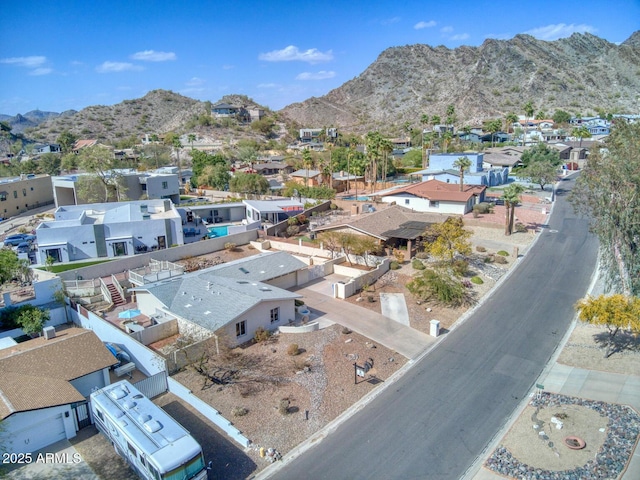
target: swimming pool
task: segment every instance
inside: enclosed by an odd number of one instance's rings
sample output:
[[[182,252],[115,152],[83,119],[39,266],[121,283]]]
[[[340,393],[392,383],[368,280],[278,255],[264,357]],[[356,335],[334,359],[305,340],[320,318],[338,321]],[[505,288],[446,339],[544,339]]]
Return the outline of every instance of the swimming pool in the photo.
[[[215,238],[225,236],[229,235],[228,234],[228,226],[216,226],[212,227],[208,227],[208,237],[211,238]]]
[[[369,197],[365,196],[358,196],[350,195],[352,196],[347,196],[339,198],[340,200],[344,200],[353,201],[353,200],[360,201],[368,201],[369,199]]]

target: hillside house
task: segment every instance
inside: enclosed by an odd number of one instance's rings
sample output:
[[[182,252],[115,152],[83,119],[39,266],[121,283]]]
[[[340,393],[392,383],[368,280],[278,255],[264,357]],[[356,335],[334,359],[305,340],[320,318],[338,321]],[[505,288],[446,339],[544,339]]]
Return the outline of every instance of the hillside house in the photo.
[[[483,185],[489,187],[503,184],[507,182],[508,178],[509,168],[505,167],[493,168],[486,171],[483,166],[484,162],[484,153],[465,153],[439,154],[431,154],[429,157],[429,168],[415,172],[411,175],[420,177],[422,181],[431,180],[436,179],[446,183],[459,184],[461,180],[459,169],[455,168],[453,165],[458,158],[465,157],[471,161],[471,165],[468,170],[464,173],[464,183],[471,185]]]

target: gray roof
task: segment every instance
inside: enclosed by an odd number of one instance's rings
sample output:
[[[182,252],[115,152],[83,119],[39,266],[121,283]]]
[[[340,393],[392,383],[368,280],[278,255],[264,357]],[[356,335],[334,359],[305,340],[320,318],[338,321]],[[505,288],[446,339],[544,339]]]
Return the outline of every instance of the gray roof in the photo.
[[[308,169],[310,170],[302,169],[300,169],[290,174],[291,176],[296,177],[301,177],[305,178],[307,177],[312,178],[321,174],[321,172],[317,170]]]
[[[268,301],[300,298],[300,295],[262,282],[305,268],[307,264],[284,252],[268,252],[187,274],[169,281],[158,282],[140,287],[139,290],[147,290],[162,302],[172,313],[210,330],[215,331],[237,318],[261,302]]]

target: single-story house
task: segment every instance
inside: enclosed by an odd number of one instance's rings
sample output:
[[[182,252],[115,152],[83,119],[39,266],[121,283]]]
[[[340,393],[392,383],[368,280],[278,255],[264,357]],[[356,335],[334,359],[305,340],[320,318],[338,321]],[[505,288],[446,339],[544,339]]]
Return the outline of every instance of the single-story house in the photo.
[[[311,186],[317,186],[323,183],[323,178],[322,173],[318,170],[308,169],[300,169],[290,174],[292,180],[302,185]]]
[[[183,275],[168,281],[157,282],[134,288],[139,309],[148,316],[161,312],[168,313],[177,318],[180,333],[200,339],[216,335],[229,346],[236,346],[252,339],[257,329],[262,328],[272,330],[295,319],[295,299],[302,298],[300,294],[290,292],[284,289],[306,282],[307,264],[284,252],[266,253]]]
[[[262,222],[276,224],[302,212],[304,209],[304,204],[296,200],[243,200],[246,210],[246,219],[250,222],[261,220]]]
[[[520,153],[518,155],[496,152],[485,152],[483,166],[488,169],[507,168],[510,172],[514,167],[522,165]]]
[[[262,175],[268,175],[289,174],[295,171],[293,167],[283,162],[269,162],[265,163],[253,164],[253,169],[258,173]]]
[[[381,250],[388,248],[406,248],[409,253],[409,257],[413,256],[422,238],[425,231],[430,225],[445,221],[449,215],[417,212],[399,205],[394,205],[373,212],[361,215],[354,219],[346,222],[332,224],[315,228],[314,232],[320,233],[330,231],[350,233],[369,236],[376,240]]]
[[[40,337],[21,343],[14,343],[0,350],[0,417],[3,427],[0,438],[7,451],[14,453],[31,453],[58,441],[75,437],[77,431],[90,424],[87,399],[94,388],[101,388],[110,384],[109,368],[119,362],[93,331],[77,328],[70,328],[58,332],[51,338]]]
[[[394,203],[421,212],[426,212],[463,215],[471,210],[475,204],[484,201],[486,186],[482,185],[472,185],[464,184],[461,192],[459,184],[448,183],[433,179],[411,185],[390,191],[381,196],[381,200],[386,203]]]

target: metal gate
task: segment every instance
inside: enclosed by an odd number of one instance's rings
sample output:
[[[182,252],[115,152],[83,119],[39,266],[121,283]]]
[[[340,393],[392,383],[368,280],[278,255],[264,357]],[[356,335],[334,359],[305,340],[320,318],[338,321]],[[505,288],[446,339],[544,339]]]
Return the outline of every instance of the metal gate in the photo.
[[[92,424],[91,417],[90,419],[88,403],[87,401],[81,403],[77,403],[73,406],[73,410],[74,410],[78,428],[80,430]]]

